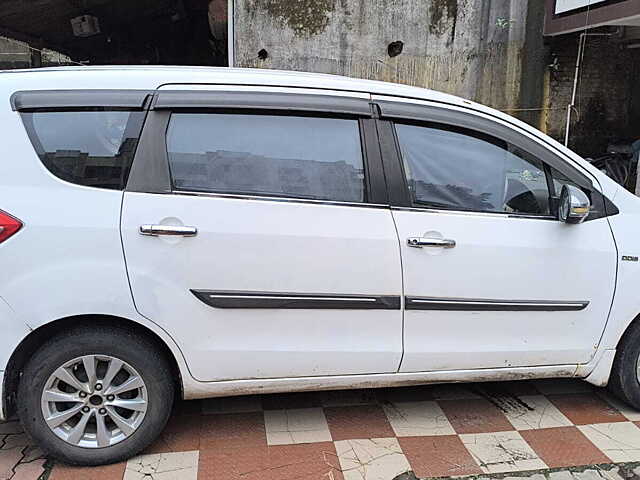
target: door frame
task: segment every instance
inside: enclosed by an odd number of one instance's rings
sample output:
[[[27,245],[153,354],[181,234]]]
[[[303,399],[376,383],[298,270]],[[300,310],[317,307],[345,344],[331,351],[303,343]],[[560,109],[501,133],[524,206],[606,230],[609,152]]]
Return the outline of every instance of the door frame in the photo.
[[[383,225],[388,237],[384,265],[392,263],[394,267],[393,291],[373,294],[357,293],[362,286],[354,282],[355,291],[342,294],[340,290],[336,293],[310,289],[300,292],[286,289],[282,291],[224,290],[205,290],[189,288],[201,308],[240,309],[244,310],[253,308],[325,310],[324,315],[332,314],[328,310],[367,310],[356,315],[370,317],[386,312],[370,312],[374,310],[395,311],[393,319],[379,339],[393,342],[394,361],[391,370],[373,368],[372,372],[397,372],[402,356],[402,288],[400,255],[387,196],[388,189],[384,173],[377,131],[369,95],[361,92],[336,92],[317,90],[307,93],[300,89],[279,87],[276,93],[272,87],[244,87],[234,91],[234,87],[211,84],[211,90],[206,90],[208,86],[170,85],[167,90],[156,90],[148,104],[148,113],[125,190],[125,194],[148,194],[166,202],[183,197],[213,201],[232,201],[249,206],[257,201],[270,203],[285,208],[283,203],[331,206],[364,209],[357,211],[369,218],[377,214],[370,209],[379,209],[389,223]],[[356,119],[358,123],[364,171],[365,196],[363,202],[320,200],[294,196],[286,197],[246,194],[241,192],[189,191],[174,187],[171,175],[166,136],[173,112],[178,113],[204,113],[300,116]],[[209,379],[199,374],[198,381],[239,381],[242,377],[232,379]],[[130,234],[141,223],[127,225]],[[207,285],[195,285],[199,288],[226,287],[222,284],[211,287]],[[359,353],[354,347],[347,347],[351,354]],[[373,262],[382,260],[374,255]],[[238,312],[225,312],[232,316]],[[392,329],[393,337],[388,336]]]
[[[202,193],[207,196],[217,195],[223,197],[262,199],[296,202],[347,205],[366,207],[389,207],[388,191],[372,104],[361,93],[353,92],[353,97],[341,95],[335,97],[331,91],[320,90],[313,94],[297,92],[295,88],[281,88],[279,92],[267,91],[262,92],[258,86],[255,91],[235,90],[231,87],[227,90],[157,90],[148,104],[148,112],[125,189],[126,192],[172,194],[177,193],[201,194],[197,192],[181,192],[173,188],[165,139],[172,112],[223,113],[326,117],[333,118],[358,118],[365,174],[366,197],[364,202],[359,203],[289,197],[266,197],[257,195]]]
[[[393,123],[407,123],[417,125],[437,124],[463,128],[507,142],[536,157],[543,163],[551,197],[556,194],[550,175],[551,166],[589,193],[593,208],[587,220],[603,219],[619,213],[617,207],[601,192],[598,180],[578,164],[567,158],[533,133],[515,123],[468,108],[427,101],[374,95],[372,100],[380,114],[376,121],[389,191],[389,197],[392,211],[410,211],[428,213],[438,216],[443,214],[476,217],[495,217],[560,222],[555,215],[536,215],[512,213],[471,211],[413,204],[404,166],[400,144]],[[403,304],[405,332],[407,328],[407,312],[414,310],[483,311],[575,311],[586,309],[588,302],[581,301],[569,302],[535,301],[507,299],[503,301],[495,299],[411,297],[405,288],[403,295]],[[606,328],[607,318],[602,323],[602,332],[598,340],[598,345],[587,365],[595,364],[601,358],[600,341]],[[407,241],[401,235],[400,242]],[[509,367],[510,371],[520,368]],[[406,285],[405,270],[403,276]],[[505,370],[501,367],[494,370]],[[585,367],[585,372],[591,371]]]

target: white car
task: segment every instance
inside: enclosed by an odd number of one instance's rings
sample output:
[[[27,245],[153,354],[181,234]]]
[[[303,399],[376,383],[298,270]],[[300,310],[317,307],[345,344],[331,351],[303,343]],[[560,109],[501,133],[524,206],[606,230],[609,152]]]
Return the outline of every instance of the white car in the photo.
[[[91,465],[120,461],[144,449],[164,428],[175,397],[190,399],[242,394],[448,382],[577,377],[599,386],[609,385],[623,400],[640,408],[639,360],[640,200],[557,142],[508,115],[457,97],[413,87],[306,73],[203,68],[95,67],[0,72],[0,355],[1,419],[17,413],[28,433],[46,452],[67,463]]]

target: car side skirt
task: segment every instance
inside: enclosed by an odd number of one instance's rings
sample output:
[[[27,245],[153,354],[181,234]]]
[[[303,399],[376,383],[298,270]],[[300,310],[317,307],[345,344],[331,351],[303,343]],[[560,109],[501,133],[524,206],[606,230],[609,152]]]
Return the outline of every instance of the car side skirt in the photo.
[[[185,385],[184,399],[197,399],[252,394],[265,394],[283,392],[292,392],[392,387],[444,383],[499,381],[550,378],[566,378],[575,376],[578,365],[502,368],[428,372],[376,374],[366,375],[355,375],[265,379],[251,379],[211,382],[195,382]]]

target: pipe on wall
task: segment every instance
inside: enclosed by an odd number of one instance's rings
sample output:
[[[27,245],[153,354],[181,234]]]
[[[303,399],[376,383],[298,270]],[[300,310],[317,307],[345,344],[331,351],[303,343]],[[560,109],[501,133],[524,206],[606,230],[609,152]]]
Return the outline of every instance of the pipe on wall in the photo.
[[[234,48],[235,44],[234,37],[234,0],[228,0],[227,19],[227,33],[228,55],[228,67],[234,67]]]

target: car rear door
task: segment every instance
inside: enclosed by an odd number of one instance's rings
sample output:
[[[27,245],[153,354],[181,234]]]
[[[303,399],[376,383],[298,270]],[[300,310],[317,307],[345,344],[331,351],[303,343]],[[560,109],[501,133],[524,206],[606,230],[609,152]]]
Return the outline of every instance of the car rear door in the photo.
[[[373,98],[383,113],[378,125],[385,153],[387,180],[393,185],[391,202],[401,245],[405,295],[404,354],[401,372],[528,366],[567,365],[589,362],[596,349],[610,311],[616,274],[616,246],[606,217],[605,198],[598,192],[592,178],[522,131],[483,114],[423,102],[393,101],[387,97]],[[593,205],[589,218],[581,225],[567,225],[556,219],[557,196],[563,183],[575,184],[589,194]]]
[[[169,86],[158,91],[151,108],[123,200],[121,231],[132,291],[138,311],[167,330],[178,341],[195,378],[203,381],[397,372],[402,352],[401,271],[397,237],[387,198],[375,129],[367,95],[318,91],[202,86]]]

